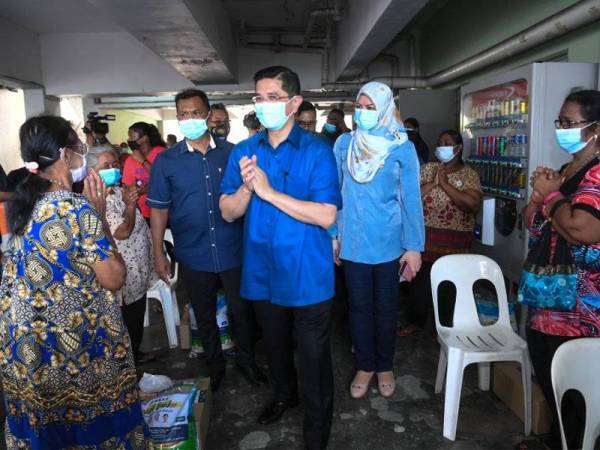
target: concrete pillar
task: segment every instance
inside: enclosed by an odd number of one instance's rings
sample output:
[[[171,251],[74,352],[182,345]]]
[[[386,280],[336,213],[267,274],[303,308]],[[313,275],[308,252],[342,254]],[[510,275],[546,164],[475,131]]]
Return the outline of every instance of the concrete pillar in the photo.
[[[39,87],[35,88],[27,88],[23,89],[25,110],[25,114],[27,119],[45,113],[45,96],[43,88]]]

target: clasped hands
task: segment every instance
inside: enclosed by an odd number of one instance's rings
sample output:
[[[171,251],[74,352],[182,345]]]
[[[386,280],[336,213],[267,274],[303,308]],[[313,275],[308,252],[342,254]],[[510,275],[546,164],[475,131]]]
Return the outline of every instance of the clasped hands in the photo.
[[[537,167],[530,177],[530,185],[533,190],[531,197],[531,199],[534,203],[541,204],[546,197],[551,193],[559,190],[564,180],[560,173],[552,169],[545,167]]]
[[[254,192],[262,199],[266,201],[270,198],[275,191],[272,187],[266,174],[257,164],[257,158],[254,154],[251,159],[246,156],[242,157],[239,162],[241,178],[243,183],[242,188],[250,193]]]

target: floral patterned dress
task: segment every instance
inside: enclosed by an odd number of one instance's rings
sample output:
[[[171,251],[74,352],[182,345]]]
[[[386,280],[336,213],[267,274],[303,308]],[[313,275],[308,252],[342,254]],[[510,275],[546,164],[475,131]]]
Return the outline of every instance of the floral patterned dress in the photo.
[[[150,230],[146,222],[140,213],[136,210],[135,224],[130,236],[123,240],[116,240],[115,242],[127,268],[127,278],[124,286],[117,294],[122,300],[123,304],[128,305],[142,298],[151,286],[160,280],[154,271]],[[123,216],[126,206],[123,199],[123,192],[121,188],[115,186],[112,193],[107,196],[106,217],[113,234],[124,221]]]
[[[571,245],[571,252],[576,269],[577,277],[577,299],[575,307],[572,311],[560,311],[547,308],[529,308],[528,325],[531,329],[550,335],[570,337],[600,337],[600,242],[590,245]],[[600,221],[600,163],[595,160],[584,168],[561,187],[561,192],[571,197],[572,208],[584,210]],[[540,207],[533,216],[528,227],[530,234],[530,247],[540,238],[542,228],[548,216],[548,210],[544,207]]]
[[[426,229],[425,251],[423,255],[423,261],[433,262],[443,255],[468,252],[472,242],[475,223],[475,217],[473,213],[465,212],[459,209],[445,191],[439,186],[435,186],[430,192],[423,197],[423,209]],[[470,166],[464,164],[459,170],[448,174],[448,180],[451,185],[460,191],[471,190],[481,191],[479,176]],[[433,162],[424,165],[421,169],[421,176],[420,181],[421,185],[433,181],[437,170],[442,164],[438,162]]]
[[[82,196],[63,191],[45,193],[35,207],[24,234],[13,238],[4,261],[4,271],[0,288],[0,361],[6,408],[6,441],[8,449],[146,449],[146,433],[139,403],[135,369],[128,336],[115,296],[101,287],[92,268],[95,262],[106,260],[113,252],[97,211]]]

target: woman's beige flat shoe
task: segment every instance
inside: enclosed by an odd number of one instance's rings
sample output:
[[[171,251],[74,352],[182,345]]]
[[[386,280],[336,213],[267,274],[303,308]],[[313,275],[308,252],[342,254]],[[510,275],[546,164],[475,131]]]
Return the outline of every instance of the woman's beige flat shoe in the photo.
[[[350,394],[352,398],[357,399],[364,397],[367,392],[372,378],[375,372],[367,372],[359,370],[355,376],[351,384],[350,389]]]
[[[386,372],[382,372],[377,374],[378,382],[378,388],[381,395],[386,398],[390,397],[394,394],[396,386],[395,379],[392,371],[388,371]]]

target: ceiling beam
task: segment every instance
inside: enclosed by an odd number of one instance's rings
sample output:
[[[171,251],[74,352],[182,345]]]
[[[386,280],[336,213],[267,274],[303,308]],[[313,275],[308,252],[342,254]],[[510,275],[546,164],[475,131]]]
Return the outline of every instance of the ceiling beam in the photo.
[[[166,61],[180,73],[195,84],[207,84],[237,81],[237,56],[233,37],[227,15],[220,1],[216,0],[100,0],[87,0],[92,4],[106,13],[117,23]]]
[[[405,27],[428,2],[428,0],[370,0],[367,8],[364,0],[348,0],[344,19],[339,23],[334,56],[333,79],[339,81],[349,80],[357,78],[374,58],[385,49],[398,33],[402,31]]]

